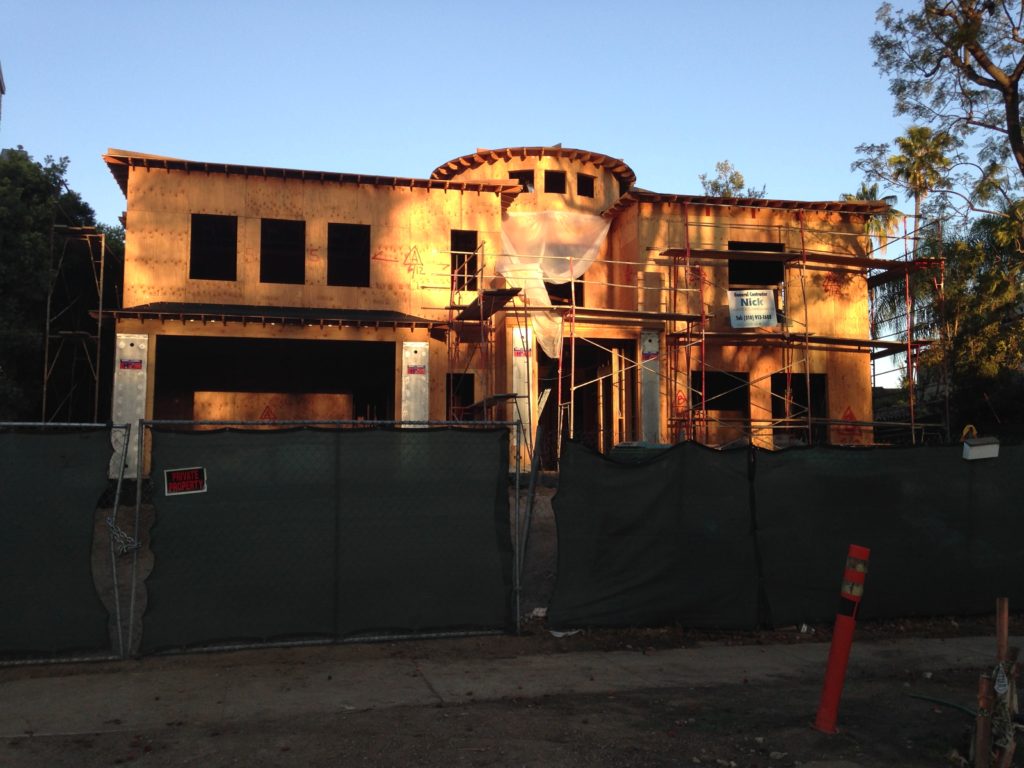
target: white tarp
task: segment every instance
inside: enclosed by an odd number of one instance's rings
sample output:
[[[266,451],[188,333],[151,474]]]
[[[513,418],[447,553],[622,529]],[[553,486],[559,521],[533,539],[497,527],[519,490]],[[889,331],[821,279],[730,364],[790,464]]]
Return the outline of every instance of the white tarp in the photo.
[[[552,307],[544,282],[561,284],[580,278],[595,260],[610,226],[610,221],[596,214],[565,211],[510,213],[503,222],[502,234],[504,254],[498,259],[497,272],[505,278],[509,286],[520,288],[529,308]],[[562,318],[558,312],[532,312],[530,316],[537,342],[549,357],[560,358],[562,343]]]

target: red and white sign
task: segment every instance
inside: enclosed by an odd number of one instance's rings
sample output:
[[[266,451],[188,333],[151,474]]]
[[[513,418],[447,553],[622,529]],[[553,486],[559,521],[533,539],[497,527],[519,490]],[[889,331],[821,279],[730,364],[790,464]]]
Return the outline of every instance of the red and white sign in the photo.
[[[165,487],[165,495],[167,496],[203,493],[207,491],[206,473],[204,467],[191,467],[187,468],[171,469],[164,471]]]

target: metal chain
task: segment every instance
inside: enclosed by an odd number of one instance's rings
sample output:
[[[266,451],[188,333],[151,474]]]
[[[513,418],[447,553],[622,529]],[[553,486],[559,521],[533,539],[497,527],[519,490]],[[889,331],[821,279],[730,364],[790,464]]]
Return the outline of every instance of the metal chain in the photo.
[[[109,529],[112,543],[119,555],[125,554],[140,547],[140,542],[128,534],[117,526],[115,518],[112,516],[105,519]]]
[[[1013,742],[1015,738],[1015,727],[1014,718],[1018,710],[1016,687],[1012,679],[1012,670],[1008,670],[1010,662],[1004,662],[997,665],[993,673],[996,697],[992,719],[993,742],[996,747],[1007,749]]]

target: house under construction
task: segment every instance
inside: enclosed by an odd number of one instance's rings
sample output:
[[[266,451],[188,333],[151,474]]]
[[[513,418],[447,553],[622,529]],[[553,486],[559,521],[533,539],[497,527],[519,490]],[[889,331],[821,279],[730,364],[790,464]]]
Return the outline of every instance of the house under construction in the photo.
[[[748,440],[767,448],[802,443],[870,444],[873,440],[871,355],[913,351],[917,342],[872,340],[868,283],[905,277],[912,263],[874,259],[865,222],[889,210],[885,202],[811,202],[654,193],[635,187],[635,174],[623,161],[598,153],[555,146],[480,150],[439,165],[428,178],[398,178],[198,162],[111,149],[104,159],[127,198],[123,307],[104,313],[117,324],[113,419],[253,420],[520,420],[528,429],[521,464],[537,450],[550,467],[562,439],[579,439],[604,452],[621,443],[665,443],[689,439],[716,446]]]

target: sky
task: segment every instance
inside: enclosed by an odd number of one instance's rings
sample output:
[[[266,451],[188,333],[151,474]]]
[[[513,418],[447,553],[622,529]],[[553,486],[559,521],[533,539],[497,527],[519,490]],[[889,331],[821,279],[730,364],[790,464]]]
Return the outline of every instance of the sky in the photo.
[[[0,147],[24,146],[35,158],[69,156],[69,185],[95,208],[99,221],[114,224],[126,201],[100,157],[110,147],[209,162],[424,178],[445,161],[484,148],[557,144],[621,157],[636,173],[638,186],[663,193],[701,194],[700,173],[714,174],[715,162],[727,159],[772,199],[825,200],[856,190],[861,180],[850,168],[858,143],[891,141],[910,123],[894,116],[887,83],[874,67],[869,38],[875,28],[876,0],[694,0],[614,2],[438,2],[383,0],[196,2],[191,0],[131,2],[12,0],[1,14],[0,59],[7,90],[0,119]]]

